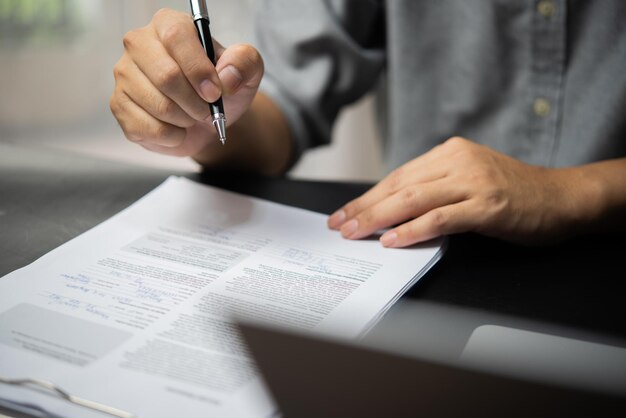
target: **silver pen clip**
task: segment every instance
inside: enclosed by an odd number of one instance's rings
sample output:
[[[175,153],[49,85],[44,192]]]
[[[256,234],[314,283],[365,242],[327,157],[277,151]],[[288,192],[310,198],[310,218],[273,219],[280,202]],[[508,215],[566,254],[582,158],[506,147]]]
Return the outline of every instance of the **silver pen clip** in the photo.
[[[208,13],[208,9],[205,0],[190,0],[190,4],[192,12],[192,16],[193,20],[197,20],[202,18],[210,21]]]

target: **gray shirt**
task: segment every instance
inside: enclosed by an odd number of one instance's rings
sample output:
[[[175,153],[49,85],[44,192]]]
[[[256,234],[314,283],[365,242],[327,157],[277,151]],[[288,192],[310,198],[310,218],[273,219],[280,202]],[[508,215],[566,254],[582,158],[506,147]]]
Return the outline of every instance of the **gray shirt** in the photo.
[[[328,143],[332,125],[341,107],[354,101],[373,89],[378,89],[379,111],[371,117],[381,120],[388,167],[395,167],[427,151],[451,136],[463,136],[529,163],[547,166],[567,166],[626,156],[626,0],[370,0],[268,0],[261,3],[257,15],[257,45],[265,59],[267,73],[261,88],[274,99],[286,115],[296,142],[298,155],[306,148]]]

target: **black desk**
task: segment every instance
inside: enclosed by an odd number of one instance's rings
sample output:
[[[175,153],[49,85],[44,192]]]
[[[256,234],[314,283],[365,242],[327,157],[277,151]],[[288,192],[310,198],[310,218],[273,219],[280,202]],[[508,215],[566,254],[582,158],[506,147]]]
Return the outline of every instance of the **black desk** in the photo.
[[[584,237],[559,246],[544,248],[525,248],[470,234],[451,237],[446,255],[409,293],[406,297],[470,307],[581,328],[598,334],[599,339],[626,339],[626,296],[623,291],[626,275],[624,267],[624,237]],[[0,276],[27,264],[66,241],[111,216],[154,188],[172,173],[98,160],[59,151],[35,149],[0,143]],[[368,184],[336,183],[265,178],[243,174],[204,173],[187,177],[204,183],[286,204],[328,213],[368,189]]]

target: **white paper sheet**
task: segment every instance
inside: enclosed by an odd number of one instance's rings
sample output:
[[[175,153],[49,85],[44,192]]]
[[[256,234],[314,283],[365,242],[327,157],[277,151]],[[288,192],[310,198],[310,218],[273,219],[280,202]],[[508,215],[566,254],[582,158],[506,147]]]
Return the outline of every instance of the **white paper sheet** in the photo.
[[[0,376],[13,378],[34,377],[52,381],[71,393],[131,412],[140,417],[268,417],[277,410],[231,320],[235,315],[351,338],[365,332],[387,308],[440,257],[442,240],[409,249],[385,249],[375,240],[348,241],[326,228],[326,216],[200,185],[186,179],[173,177],[127,209],[29,265],[0,279]],[[0,398],[36,404],[65,417],[99,416],[43,393],[0,384]]]

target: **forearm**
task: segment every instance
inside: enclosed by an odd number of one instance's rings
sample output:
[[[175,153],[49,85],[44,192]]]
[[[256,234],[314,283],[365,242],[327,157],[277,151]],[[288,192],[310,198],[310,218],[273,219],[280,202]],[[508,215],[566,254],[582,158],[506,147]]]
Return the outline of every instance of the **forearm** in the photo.
[[[283,174],[287,169],[292,157],[293,147],[289,129],[287,122],[281,111],[273,101],[262,93],[258,92],[249,109],[238,121],[228,128],[226,145],[223,145],[217,141],[212,141],[198,154],[192,157],[205,167],[213,169],[228,170],[245,170],[273,176]]]
[[[615,230],[626,230],[626,158],[609,160],[582,166],[557,170],[558,174],[566,179],[564,183],[570,195],[575,197],[569,202],[570,208],[575,215],[574,219],[580,232],[599,232]]]

